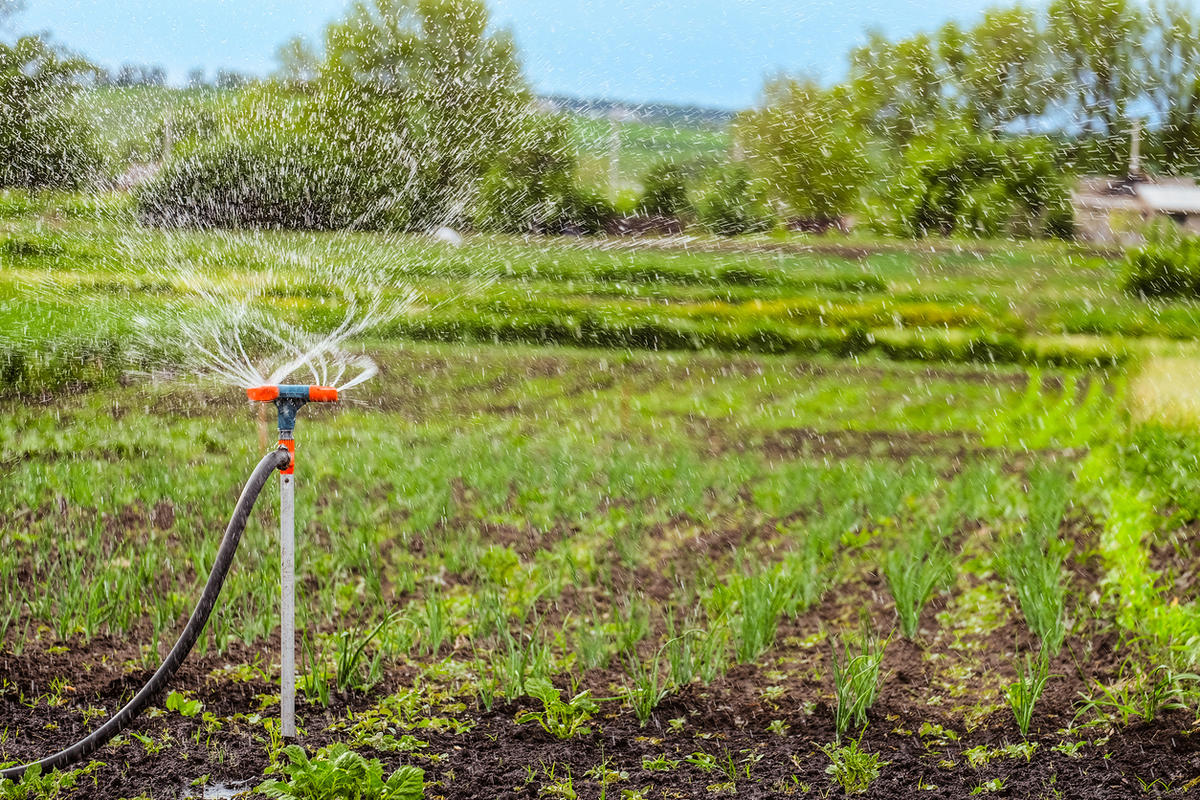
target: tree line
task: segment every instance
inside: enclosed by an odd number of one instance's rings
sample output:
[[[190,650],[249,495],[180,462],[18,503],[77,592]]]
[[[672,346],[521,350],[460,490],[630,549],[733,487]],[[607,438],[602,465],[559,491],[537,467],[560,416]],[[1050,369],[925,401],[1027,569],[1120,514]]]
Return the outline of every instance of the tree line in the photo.
[[[321,228],[422,228],[444,224],[513,231],[596,231],[621,214],[659,215],[694,221],[721,234],[764,230],[783,222],[824,228],[851,215],[885,232],[907,235],[946,234],[1065,236],[1072,232],[1066,175],[1082,172],[1120,173],[1125,167],[1130,118],[1146,120],[1145,162],[1161,172],[1189,173],[1200,167],[1200,17],[1176,0],[1143,5],[1133,0],[1053,0],[1040,10],[1019,6],[989,10],[970,26],[950,22],[935,31],[893,40],[875,32],[850,54],[847,77],[833,87],[799,76],[780,75],[766,81],[760,104],[733,119],[731,151],[726,158],[658,164],[642,177],[642,197],[622,208],[580,178],[568,120],[537,109],[510,33],[493,28],[483,0],[360,0],[328,27],[318,47],[296,38],[279,49],[280,72],[270,81],[249,82],[232,72],[220,83],[240,89],[229,104],[186,107],[172,121],[173,149],[158,175],[137,194],[144,219],[163,224]],[[95,67],[33,36],[0,45],[0,152],[6,156],[0,182],[25,187],[86,185],[95,174],[95,141],[70,101],[74,92],[105,81]],[[144,84],[161,78],[132,67],[115,80]]]
[[[829,218],[857,212],[882,231],[907,234],[954,232],[1066,235],[1071,226],[1066,175],[1088,173],[1123,175],[1129,159],[1131,119],[1145,121],[1144,161],[1153,171],[1190,175],[1200,167],[1200,16],[1175,0],[1144,5],[1133,0],[1054,0],[1039,11],[1022,5],[988,10],[970,27],[949,21],[937,31],[892,40],[876,32],[850,54],[846,80],[830,88],[792,75],[768,80],[760,106],[741,115],[735,126],[737,139],[770,201],[785,214]]]

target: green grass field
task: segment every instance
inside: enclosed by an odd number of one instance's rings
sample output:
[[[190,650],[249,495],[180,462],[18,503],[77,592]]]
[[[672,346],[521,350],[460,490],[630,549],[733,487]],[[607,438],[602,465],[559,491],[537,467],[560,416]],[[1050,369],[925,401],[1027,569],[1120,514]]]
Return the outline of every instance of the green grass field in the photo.
[[[580,174],[586,184],[611,190],[612,160],[615,148],[617,157],[618,192],[635,195],[642,190],[641,179],[652,168],[664,161],[679,163],[698,161],[715,162],[727,154],[731,145],[730,133],[727,127],[710,124],[676,125],[626,121],[617,122],[618,142],[613,141],[613,124],[610,120],[575,117],[576,140],[580,155]]]
[[[623,348],[839,355],[947,362],[1109,366],[1127,357],[1130,349],[1195,336],[1200,306],[1186,301],[1145,303],[1120,292],[1119,267],[1101,255],[1076,246],[1049,243],[1021,246],[964,242],[930,245],[796,237],[741,239],[525,241],[491,236],[470,237],[463,248],[452,248],[421,237],[366,233],[320,234],[237,232],[165,232],[141,228],[122,199],[29,199],[11,194],[0,205],[0,229],[7,238],[0,254],[0,334],[6,391],[34,392],[68,382],[101,380],[130,365],[154,369],[170,362],[171,352],[128,352],[130,321],[164,305],[185,316],[208,303],[180,275],[200,272],[209,288],[234,298],[256,283],[271,312],[316,328],[332,326],[341,314],[333,295],[417,296],[415,311],[374,332],[377,338],[544,343]]]
[[[303,722],[308,743],[342,742],[365,754],[424,768],[427,796],[470,797],[488,789],[471,760],[487,752],[488,774],[518,796],[566,796],[563,779],[597,797],[610,780],[693,796],[838,791],[825,769],[847,754],[815,746],[854,737],[885,760],[878,785],[900,791],[924,781],[950,798],[987,785],[1039,797],[1032,775],[1187,784],[1189,751],[1147,760],[1147,741],[1193,741],[1200,634],[1193,528],[1200,515],[1196,418],[1168,389],[1194,365],[1195,303],[1145,303],[1120,293],[1118,267],[1097,253],[1061,244],[895,243],[799,238],[626,242],[471,238],[459,249],[409,235],[146,231],[118,199],[6,197],[0,209],[0,315],[10,387],[0,421],[0,729],[0,761],[26,758],[81,729],[159,659],[191,605],[243,476],[274,436],[237,387],[160,372],[171,365],[170,337],[155,354],[125,347],[132,321],[157,309],[201,315],[204,302],[177,277],[187,271],[232,298],[265,281],[261,304],[282,319],[331,326],[346,295],[417,293],[413,312],[358,341],[382,369],[336,408],[305,408],[298,428]],[[205,717],[165,711],[98,755],[94,773],[113,796],[169,796],[150,772],[165,751],[180,756],[178,779],[256,780],[283,756],[272,729],[277,586],[271,501],[259,508],[182,692],[203,702]],[[866,628],[862,661],[872,691],[842,684],[835,657]],[[1014,689],[1033,653],[1045,653],[1046,696],[1022,706]],[[549,714],[539,680],[598,699]],[[373,276],[360,286],[331,285],[352,274]]]

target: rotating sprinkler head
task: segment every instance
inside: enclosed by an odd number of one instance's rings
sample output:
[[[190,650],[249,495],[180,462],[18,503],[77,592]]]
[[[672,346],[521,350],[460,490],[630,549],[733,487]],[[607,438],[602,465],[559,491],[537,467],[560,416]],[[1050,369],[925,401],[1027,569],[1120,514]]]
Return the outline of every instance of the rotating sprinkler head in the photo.
[[[338,390],[334,387],[302,385],[281,384],[279,385],[264,385],[248,388],[247,395],[251,401],[264,402],[275,402],[277,409],[279,437],[279,446],[287,448],[293,459],[284,473],[291,474],[294,467],[294,433],[296,413],[307,402],[335,402],[339,400]]]

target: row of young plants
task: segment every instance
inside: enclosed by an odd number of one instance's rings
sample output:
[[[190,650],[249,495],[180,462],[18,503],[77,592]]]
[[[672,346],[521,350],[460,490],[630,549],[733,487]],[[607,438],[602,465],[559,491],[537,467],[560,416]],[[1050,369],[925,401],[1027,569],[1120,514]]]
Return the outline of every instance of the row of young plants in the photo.
[[[1120,364],[1126,357],[1124,347],[1114,340],[1096,337],[1021,337],[980,329],[912,329],[793,325],[767,316],[749,319],[695,319],[658,308],[621,309],[597,307],[588,302],[554,304],[569,307],[550,310],[538,307],[520,313],[464,310],[456,313],[401,320],[389,325],[389,333],[425,341],[472,342],[505,342],[661,350],[700,350],[801,355],[829,354],[840,358],[873,353],[895,360],[962,363],[1040,364],[1049,366],[1103,368]]]
[[[754,663],[772,648],[782,618],[794,618],[811,608],[837,580],[837,560],[847,532],[837,523],[850,516],[833,515],[834,523],[805,530],[792,550],[779,563],[755,569],[739,568],[726,579],[702,589],[696,609],[670,612],[663,621],[667,639],[659,646],[650,642],[650,610],[634,597],[607,618],[581,618],[574,635],[544,637],[541,623],[533,619],[537,601],[551,587],[528,589],[532,575],[510,550],[489,549],[481,556],[489,575],[472,599],[453,600],[435,591],[404,614],[387,618],[369,631],[340,633],[334,660],[317,658],[306,688],[327,705],[330,697],[320,670],[335,667],[337,688],[368,688],[381,675],[378,657],[362,670],[365,647],[378,637],[389,654],[412,652],[435,658],[456,639],[466,638],[475,653],[480,701],[489,710],[500,696],[510,701],[526,693],[541,700],[547,709],[536,716],[547,730],[561,736],[575,735],[596,709],[585,693],[565,702],[546,680],[562,668],[574,672],[578,681],[587,670],[608,668],[614,660],[624,665],[630,682],[620,696],[644,724],[667,693],[696,679],[708,684],[734,663]],[[1070,547],[1059,534],[1069,495],[1069,478],[1060,470],[1044,469],[1031,476],[1027,515],[1003,541],[994,560],[996,571],[1004,575],[1029,626],[1041,643],[1035,658],[1029,654],[1008,695],[1023,735],[1028,733],[1033,708],[1048,678],[1048,664],[1061,648],[1068,629],[1068,587],[1064,565]],[[900,636],[919,638],[922,612],[935,592],[948,588],[957,570],[946,543],[961,521],[943,514],[933,518],[914,518],[868,530],[872,541],[882,542],[881,569],[891,592]],[[853,657],[846,642],[834,658],[838,734],[846,733],[852,719],[860,727],[875,696],[853,677],[861,666],[877,676],[885,644],[867,632]]]

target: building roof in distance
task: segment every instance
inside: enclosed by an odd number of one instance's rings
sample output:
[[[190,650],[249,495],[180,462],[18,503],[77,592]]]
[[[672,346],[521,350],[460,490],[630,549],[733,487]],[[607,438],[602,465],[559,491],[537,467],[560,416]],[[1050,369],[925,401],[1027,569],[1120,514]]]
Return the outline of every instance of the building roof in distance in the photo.
[[[1174,183],[1170,184],[1142,183],[1135,186],[1135,194],[1148,210],[1167,213],[1200,214],[1200,187],[1192,183]]]

